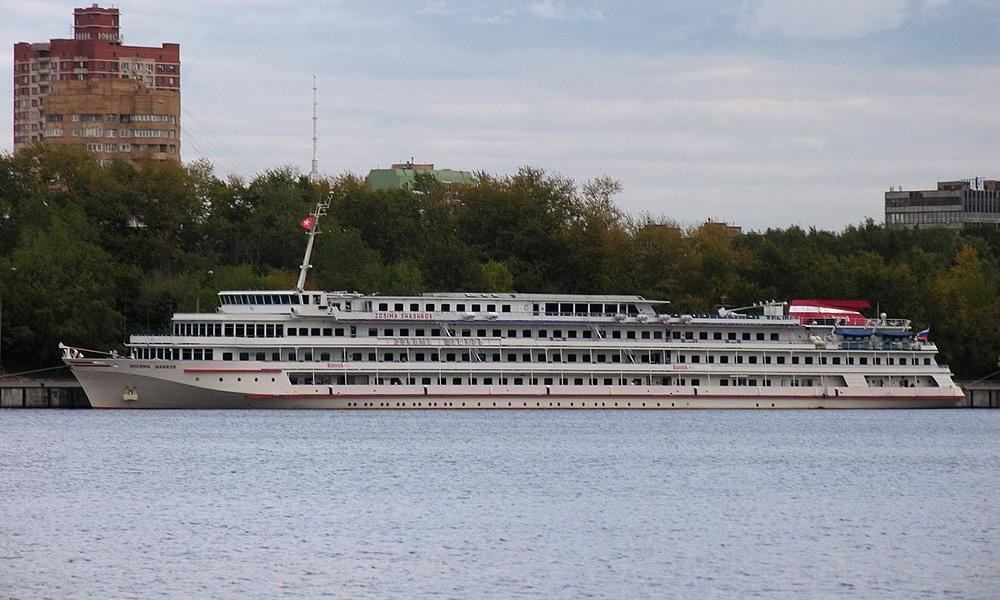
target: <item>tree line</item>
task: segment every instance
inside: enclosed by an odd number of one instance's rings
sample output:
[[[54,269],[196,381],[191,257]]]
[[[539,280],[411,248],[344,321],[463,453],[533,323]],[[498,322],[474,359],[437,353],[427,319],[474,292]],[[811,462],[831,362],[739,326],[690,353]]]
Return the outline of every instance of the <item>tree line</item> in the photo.
[[[316,289],[410,294],[428,291],[499,291],[630,294],[671,301],[669,311],[700,314],[766,299],[819,298],[863,298],[888,315],[911,318],[917,327],[929,326],[943,358],[961,378],[975,378],[995,370],[1000,346],[1000,232],[991,229],[909,231],[867,221],[836,232],[794,227],[741,233],[716,222],[685,228],[662,216],[625,214],[613,201],[622,186],[606,176],[579,183],[538,169],[523,168],[508,177],[479,173],[476,186],[449,189],[430,177],[418,177],[414,190],[374,191],[350,173],[313,182],[293,168],[275,168],[250,179],[217,176],[208,162],[113,162],[101,166],[91,153],[70,147],[40,146],[0,157],[0,300],[2,304],[2,365],[8,372],[57,364],[59,341],[98,350],[119,347],[130,333],[165,331],[172,312],[214,311],[218,289],[290,289],[294,284],[306,239],[297,224],[324,197],[332,200],[328,216],[323,219],[307,286]]]

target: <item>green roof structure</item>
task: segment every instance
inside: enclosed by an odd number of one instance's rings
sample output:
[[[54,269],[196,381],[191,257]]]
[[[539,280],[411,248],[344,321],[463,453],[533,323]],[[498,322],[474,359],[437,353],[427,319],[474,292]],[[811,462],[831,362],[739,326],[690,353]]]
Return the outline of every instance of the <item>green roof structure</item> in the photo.
[[[463,185],[467,186],[476,185],[476,179],[472,172],[447,169],[435,169],[433,164],[416,164],[410,162],[406,163],[394,164],[388,169],[372,169],[366,178],[366,183],[372,190],[380,190],[415,189],[416,178],[418,173],[428,173],[441,183],[447,185]]]

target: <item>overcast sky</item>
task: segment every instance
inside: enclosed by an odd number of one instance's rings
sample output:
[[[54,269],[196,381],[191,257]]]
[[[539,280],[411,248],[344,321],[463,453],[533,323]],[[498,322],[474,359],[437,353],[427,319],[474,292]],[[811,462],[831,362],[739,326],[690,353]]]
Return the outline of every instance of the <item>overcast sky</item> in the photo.
[[[288,164],[308,173],[311,155],[312,76],[319,86],[319,157],[321,173],[359,172],[410,158],[442,167],[504,174],[526,164],[580,180],[608,174],[624,183],[618,203],[630,213],[650,212],[691,224],[710,218],[757,229],[798,224],[836,230],[869,217],[882,220],[883,193],[891,184],[922,190],[940,180],[1000,175],[1000,0],[696,0],[692,1],[510,0],[311,1],[307,0],[140,0],[119,2],[123,37],[128,44],[181,43],[183,159],[209,158],[219,174],[245,175]],[[89,4],[46,0],[1,0],[0,38],[7,48],[0,60],[0,151],[11,149],[12,44],[72,35],[72,8]]]

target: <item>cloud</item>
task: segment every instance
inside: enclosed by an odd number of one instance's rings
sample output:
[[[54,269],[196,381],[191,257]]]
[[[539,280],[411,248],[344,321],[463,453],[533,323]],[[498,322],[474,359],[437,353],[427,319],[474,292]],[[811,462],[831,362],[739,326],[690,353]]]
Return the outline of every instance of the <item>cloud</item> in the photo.
[[[896,29],[916,14],[938,9],[945,3],[941,0],[810,0],[806,2],[799,0],[759,0],[747,16],[744,24],[752,31],[765,34],[777,34],[786,38],[836,40],[860,38],[877,33]]]

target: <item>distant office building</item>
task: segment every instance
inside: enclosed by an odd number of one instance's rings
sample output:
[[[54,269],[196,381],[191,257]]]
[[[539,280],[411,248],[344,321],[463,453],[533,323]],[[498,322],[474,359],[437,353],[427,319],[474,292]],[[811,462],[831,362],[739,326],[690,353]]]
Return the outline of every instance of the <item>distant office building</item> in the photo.
[[[978,179],[938,182],[936,190],[907,191],[891,189],[885,193],[885,224],[912,228],[944,228],[959,229],[968,225],[991,225],[1000,228],[1000,181]]]
[[[419,164],[411,162],[394,164],[388,169],[372,169],[366,178],[366,185],[375,190],[413,189],[417,178],[418,174],[423,173],[431,175],[438,181],[446,185],[476,185],[476,178],[471,172],[446,169],[435,169],[433,164]]]
[[[74,38],[35,43],[21,42],[14,45],[14,94],[13,145],[15,152],[32,143],[73,143],[90,148],[109,158],[115,156],[134,157],[146,151],[153,157],[180,160],[180,44],[166,42],[159,47],[129,46],[121,44],[118,8],[102,8],[95,4],[90,7],[74,9]]]

